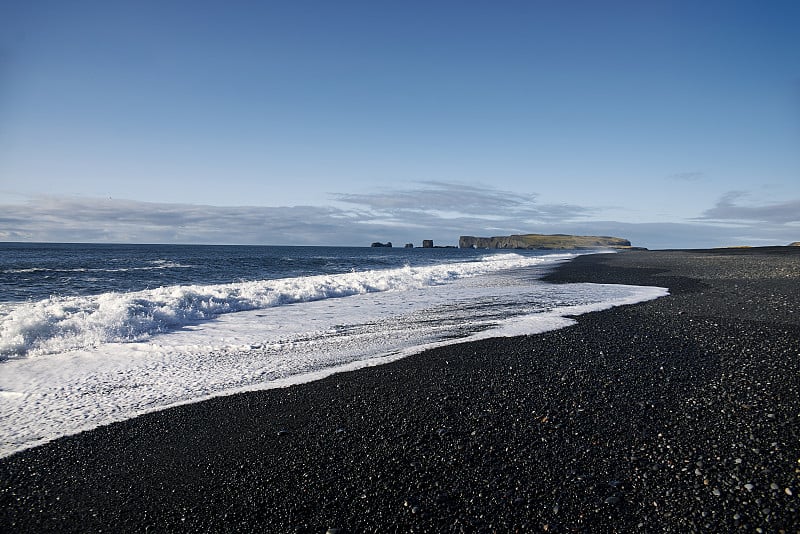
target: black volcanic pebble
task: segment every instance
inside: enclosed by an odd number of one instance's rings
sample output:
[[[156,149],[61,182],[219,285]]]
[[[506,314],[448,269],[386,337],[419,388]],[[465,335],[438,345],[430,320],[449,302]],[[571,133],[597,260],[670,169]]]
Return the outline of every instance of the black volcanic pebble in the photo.
[[[644,252],[579,257],[547,276],[550,281],[643,284],[669,287],[670,297],[581,316],[576,326],[539,335],[447,346],[379,367],[368,368],[285,389],[242,394],[169,409],[66,438],[0,460],[0,530],[14,532],[190,532],[538,532],[671,532],[752,530],[795,532],[800,524],[797,470],[800,466],[800,252],[782,249]]]

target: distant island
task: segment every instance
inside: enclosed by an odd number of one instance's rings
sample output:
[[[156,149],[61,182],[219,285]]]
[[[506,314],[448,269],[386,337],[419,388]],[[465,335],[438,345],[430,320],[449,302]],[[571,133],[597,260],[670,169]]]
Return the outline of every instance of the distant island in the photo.
[[[487,237],[461,236],[459,240],[459,248],[500,249],[586,249],[603,248],[626,249],[632,248],[629,240],[617,237],[601,236],[578,236],[562,234],[547,235],[541,234],[524,234],[507,236]]]

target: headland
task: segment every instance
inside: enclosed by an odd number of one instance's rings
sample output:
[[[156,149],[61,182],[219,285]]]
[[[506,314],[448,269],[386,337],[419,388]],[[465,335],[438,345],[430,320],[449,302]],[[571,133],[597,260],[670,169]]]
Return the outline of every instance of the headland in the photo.
[[[459,241],[459,248],[504,249],[559,249],[563,250],[570,249],[574,250],[606,248],[621,249],[631,249],[631,242],[624,238],[605,236],[581,236],[562,234],[547,235],[543,234],[523,234],[519,235],[488,237],[460,236]]]

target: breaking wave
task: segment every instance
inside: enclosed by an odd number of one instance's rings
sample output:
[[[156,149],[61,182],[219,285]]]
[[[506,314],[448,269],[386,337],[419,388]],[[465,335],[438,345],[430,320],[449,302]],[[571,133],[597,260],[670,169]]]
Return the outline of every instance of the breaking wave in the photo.
[[[47,299],[4,307],[0,314],[0,360],[24,356],[52,354],[112,342],[121,343],[145,340],[150,336],[211,319],[221,314],[383,291],[399,291],[441,284],[461,278],[477,276],[509,269],[554,263],[575,256],[571,254],[530,257],[513,254],[503,254],[484,258],[479,261],[347,273],[210,285],[177,285],[127,293],[111,292],[90,296],[55,296]]]

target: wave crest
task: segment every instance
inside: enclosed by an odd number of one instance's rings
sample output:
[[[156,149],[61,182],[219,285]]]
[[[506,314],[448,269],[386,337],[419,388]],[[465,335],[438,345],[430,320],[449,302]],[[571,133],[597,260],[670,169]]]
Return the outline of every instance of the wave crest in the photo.
[[[171,286],[129,293],[106,293],[94,296],[70,297],[52,297],[41,301],[14,305],[0,319],[0,360],[29,355],[43,355],[96,346],[102,343],[142,341],[150,336],[211,319],[222,314],[381,291],[404,290],[446,283],[452,280],[510,269],[544,264],[573,257],[569,255],[556,255],[541,257],[528,257],[515,254],[504,254],[484,258],[480,261],[404,268],[212,285]]]

